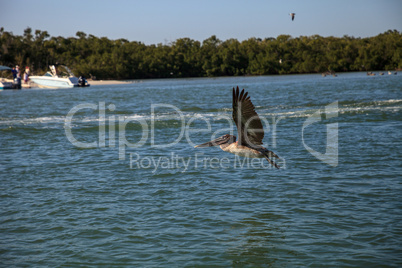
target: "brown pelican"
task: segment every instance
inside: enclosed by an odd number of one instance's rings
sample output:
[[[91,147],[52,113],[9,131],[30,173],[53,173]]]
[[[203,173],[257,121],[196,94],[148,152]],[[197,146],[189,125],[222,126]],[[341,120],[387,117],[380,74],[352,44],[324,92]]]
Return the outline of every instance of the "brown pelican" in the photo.
[[[264,130],[260,119],[258,115],[255,111],[255,108],[250,99],[250,97],[247,97],[248,93],[243,90],[239,93],[239,86],[237,89],[233,88],[233,108],[232,117],[237,127],[238,133],[238,141],[236,141],[236,136],[226,134],[214,140],[195,146],[195,148],[205,147],[218,146],[224,151],[232,153],[243,157],[260,158],[266,158],[269,163],[277,168],[280,168],[275,162],[270,159],[273,157],[280,159],[275,153],[261,146],[263,144]]]
[[[296,14],[297,13],[292,13],[288,14],[292,17],[292,21],[293,21]]]

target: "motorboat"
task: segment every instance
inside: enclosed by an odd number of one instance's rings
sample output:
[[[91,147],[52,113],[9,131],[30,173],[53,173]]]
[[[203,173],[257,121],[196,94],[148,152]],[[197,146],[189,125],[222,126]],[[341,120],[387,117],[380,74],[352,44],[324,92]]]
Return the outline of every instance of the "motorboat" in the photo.
[[[57,65],[50,65],[49,67],[50,71],[46,73],[42,76],[32,76],[28,77],[34,82],[41,88],[66,88],[81,87],[85,87],[90,86],[84,77],[77,78],[67,66],[61,65],[55,66]]]
[[[11,89],[21,89],[21,78],[19,77],[20,78],[16,78],[10,82],[10,79],[0,78],[0,90]],[[12,68],[5,66],[0,65],[0,71],[5,71],[7,70],[12,71]]]

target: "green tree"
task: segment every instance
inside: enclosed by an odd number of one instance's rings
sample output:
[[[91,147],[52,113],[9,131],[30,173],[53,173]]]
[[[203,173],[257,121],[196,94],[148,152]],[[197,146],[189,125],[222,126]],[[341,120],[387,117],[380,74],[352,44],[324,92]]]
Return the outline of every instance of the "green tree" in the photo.
[[[105,37],[98,37],[78,31],[75,37],[50,37],[46,31],[34,30],[28,27],[24,31],[23,36],[14,35],[0,27],[0,64],[10,66],[16,65],[25,66],[30,66],[32,71],[39,75],[47,71],[48,65],[58,63],[68,65],[77,75],[92,76],[101,79],[128,79],[184,77],[222,76],[279,74],[298,73],[317,73],[327,71],[363,71],[385,69],[390,70],[402,68],[402,34],[395,30],[390,30],[376,36],[368,38],[357,38],[346,36],[340,37],[323,37],[318,35],[294,37],[287,35],[280,35],[276,38],[271,37],[263,39],[253,38],[240,42],[236,39],[220,40],[214,35],[201,42],[186,38],[181,38],[169,44],[146,45],[140,42],[123,39],[111,40]]]

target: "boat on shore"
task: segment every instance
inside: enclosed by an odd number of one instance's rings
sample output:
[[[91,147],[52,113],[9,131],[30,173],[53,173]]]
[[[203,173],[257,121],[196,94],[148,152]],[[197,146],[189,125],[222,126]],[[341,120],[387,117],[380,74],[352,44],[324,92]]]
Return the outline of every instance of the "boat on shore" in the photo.
[[[12,89],[21,89],[21,78],[15,78],[15,79],[10,81],[10,79],[2,78],[0,78],[0,92],[1,90]],[[12,68],[5,66],[0,65],[0,71],[8,71],[6,70],[12,71]]]
[[[54,65],[49,65],[50,71],[45,74],[46,75],[40,76],[32,76],[28,77],[34,82],[41,88],[65,88],[82,87],[86,87],[91,86],[84,77],[77,78],[67,66],[61,65],[56,66]]]

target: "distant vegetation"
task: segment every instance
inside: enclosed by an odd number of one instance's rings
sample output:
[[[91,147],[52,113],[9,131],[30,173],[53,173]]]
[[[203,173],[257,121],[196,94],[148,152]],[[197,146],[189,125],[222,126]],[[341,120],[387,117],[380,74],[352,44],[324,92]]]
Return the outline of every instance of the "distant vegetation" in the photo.
[[[23,67],[30,66],[34,74],[42,74],[47,71],[48,65],[58,63],[67,65],[78,75],[83,75],[87,77],[94,76],[98,79],[130,79],[184,77],[200,77],[308,73],[319,73],[327,71],[343,72],[352,71],[387,70],[402,69],[402,34],[394,29],[370,38],[358,38],[347,36],[340,38],[335,37],[309,36],[292,37],[288,35],[281,35],[276,38],[253,38],[240,42],[235,39],[219,40],[215,35],[201,42],[186,38],[181,38],[169,44],[146,45],[137,41],[130,42],[125,39],[111,40],[105,37],[98,37],[78,31],[75,37],[52,37],[45,31],[25,29],[23,36],[17,36],[0,28],[0,65],[12,66],[17,64]]]

